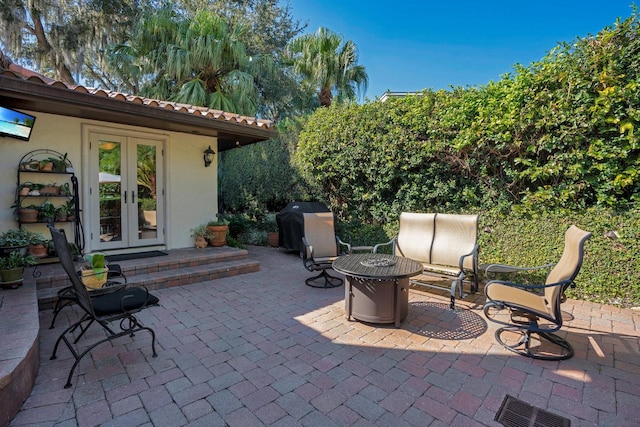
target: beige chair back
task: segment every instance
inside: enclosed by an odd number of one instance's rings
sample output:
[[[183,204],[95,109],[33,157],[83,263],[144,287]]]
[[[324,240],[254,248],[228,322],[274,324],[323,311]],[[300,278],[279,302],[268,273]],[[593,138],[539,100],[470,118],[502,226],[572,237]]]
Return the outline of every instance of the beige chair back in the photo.
[[[458,265],[461,256],[472,252],[477,242],[478,215],[469,215],[447,214],[438,213],[435,222],[435,234],[431,250],[431,263],[441,265]],[[468,269],[473,269],[474,257],[466,257],[464,261],[464,267]]]
[[[547,277],[545,284],[550,284],[565,281],[573,281],[579,272],[582,264],[584,244],[587,239],[591,237],[592,233],[583,230],[573,225],[565,232],[565,243],[563,252],[561,258],[552,270]],[[561,315],[560,311],[558,293],[562,293],[567,286],[553,286],[545,289],[545,299],[550,304],[551,312],[557,316]]]
[[[308,245],[313,246],[313,258],[326,257],[334,257],[338,256],[338,249],[335,234],[333,213],[329,212],[324,212],[320,213],[303,213],[304,229],[304,236]],[[312,254],[307,254],[308,258]]]
[[[430,254],[427,242],[432,242],[434,230],[434,225],[436,214],[432,213],[424,213],[402,212],[399,218],[399,230],[395,250],[396,255],[410,258],[423,263],[430,263]]]

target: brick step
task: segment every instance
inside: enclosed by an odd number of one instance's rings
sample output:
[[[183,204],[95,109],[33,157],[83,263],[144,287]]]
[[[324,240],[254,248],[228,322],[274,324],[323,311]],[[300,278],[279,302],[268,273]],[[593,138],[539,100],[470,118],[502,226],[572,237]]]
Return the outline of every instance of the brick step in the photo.
[[[130,286],[145,286],[150,290],[178,286],[242,274],[260,271],[260,265],[258,261],[248,260],[248,251],[227,247],[221,248],[210,248],[203,250],[183,249],[168,251],[169,255],[159,257],[113,262],[119,264]],[[35,279],[37,288],[38,304],[40,310],[52,308],[57,298],[57,293],[60,289],[72,285],[59,263],[42,269],[40,276]]]

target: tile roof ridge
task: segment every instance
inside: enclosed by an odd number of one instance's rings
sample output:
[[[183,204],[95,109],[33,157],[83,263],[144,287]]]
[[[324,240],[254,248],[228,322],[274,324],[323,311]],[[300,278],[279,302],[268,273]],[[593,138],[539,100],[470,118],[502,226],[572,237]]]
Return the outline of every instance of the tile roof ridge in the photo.
[[[127,94],[122,92],[113,90],[69,84],[60,80],[54,79],[14,63],[10,63],[6,69],[17,77],[20,77],[26,80],[34,80],[39,81],[44,84],[94,96],[109,98],[131,103],[140,104],[153,108],[157,108],[175,111],[193,115],[197,115],[214,119],[235,122],[247,126],[256,126],[268,129],[273,127],[273,121],[224,111],[203,106],[199,106],[171,101],[149,98],[138,95]]]

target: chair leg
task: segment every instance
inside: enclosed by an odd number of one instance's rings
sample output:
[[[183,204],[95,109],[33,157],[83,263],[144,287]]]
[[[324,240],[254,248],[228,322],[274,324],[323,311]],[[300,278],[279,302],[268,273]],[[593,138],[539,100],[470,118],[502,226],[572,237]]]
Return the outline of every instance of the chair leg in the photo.
[[[332,288],[340,286],[344,283],[343,279],[333,276],[329,275],[326,269],[323,269],[319,275],[306,279],[305,282],[308,286],[318,288]],[[312,283],[315,281],[319,279],[324,279],[323,285],[318,285]]]
[[[573,357],[574,353],[572,345],[566,340],[555,334],[547,332],[534,332],[517,327],[503,327],[495,331],[495,338],[497,342],[507,349],[513,352],[523,356],[541,360],[565,360]],[[554,353],[548,352],[538,352],[532,351],[532,337],[537,336],[540,343],[539,347],[549,343],[559,351]],[[507,344],[502,335],[506,333],[519,335],[520,337],[514,344]],[[514,341],[513,339],[508,341]]]
[[[72,387],[71,379],[76,368],[83,357],[100,344],[107,342],[126,335],[133,337],[135,333],[144,330],[148,331],[151,335],[152,339],[152,357],[157,357],[156,347],[155,349],[156,338],[154,330],[141,324],[134,316],[129,316],[125,319],[121,319],[120,325],[121,331],[116,333],[106,326],[101,322],[97,322],[104,328],[107,333],[106,337],[92,344],[81,353],[78,353],[71,342],[67,339],[66,334],[72,332],[79,327],[82,332],[74,341],[74,345],[82,337],[88,328],[95,320],[85,315],[81,320],[68,327],[59,337],[55,343],[53,353],[49,360],[55,360],[58,347],[61,341],[64,342],[74,357],[75,361],[69,372],[66,385],[63,388],[68,388]],[[89,320],[88,325],[83,328],[82,323]],[[128,322],[128,326],[124,327]]]
[[[77,299],[74,294],[71,286],[62,289],[58,291],[57,295],[57,299],[53,311],[53,317],[49,329],[54,329],[55,325],[55,322],[60,311],[69,305],[75,303]]]

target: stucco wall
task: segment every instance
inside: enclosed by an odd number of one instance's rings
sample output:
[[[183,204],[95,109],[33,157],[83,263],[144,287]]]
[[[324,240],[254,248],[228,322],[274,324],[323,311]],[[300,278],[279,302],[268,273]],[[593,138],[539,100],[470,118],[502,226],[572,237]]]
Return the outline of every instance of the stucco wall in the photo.
[[[202,157],[205,149],[210,145],[217,152],[217,142],[216,138],[179,133],[72,118],[28,111],[24,111],[37,117],[30,140],[26,142],[0,136],[0,231],[17,227],[11,206],[14,202],[17,176],[17,169],[20,159],[28,152],[36,149],[47,148],[68,154],[79,180],[80,192],[80,202],[85,215],[87,211],[88,186],[85,182],[87,173],[86,166],[88,159],[88,142],[86,138],[89,131],[98,131],[111,134],[159,139],[165,139],[164,178],[166,209],[165,217],[167,249],[189,247],[193,244],[189,229],[214,217],[217,210],[217,155],[211,167],[205,168]],[[88,224],[88,218],[82,218],[84,223]],[[84,238],[89,246],[88,236]]]

